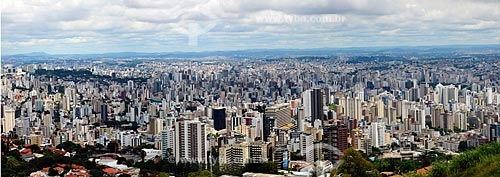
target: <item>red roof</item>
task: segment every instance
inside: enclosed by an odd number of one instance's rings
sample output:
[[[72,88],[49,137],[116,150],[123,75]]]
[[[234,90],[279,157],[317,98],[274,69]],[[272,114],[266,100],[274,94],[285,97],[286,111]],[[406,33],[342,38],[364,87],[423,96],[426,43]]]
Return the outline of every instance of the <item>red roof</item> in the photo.
[[[83,166],[72,164],[71,168],[74,169],[86,170],[87,169]]]
[[[67,152],[62,150],[56,149],[54,150],[53,151],[53,152],[61,155],[65,155],[66,153]]]
[[[416,173],[417,175],[421,175],[425,176],[429,170],[430,171],[432,168],[432,166],[428,166],[417,170]]]
[[[27,148],[22,150],[21,149],[20,154],[24,155],[25,154],[32,154],[32,153],[31,149]]]
[[[104,172],[108,174],[117,174],[119,171],[113,168],[106,168],[102,170],[104,171]]]
[[[60,172],[65,170],[63,169],[65,168],[60,167],[54,167],[53,169]]]
[[[71,173],[66,175],[66,177],[90,177],[90,174],[89,174],[85,172],[73,172]]]

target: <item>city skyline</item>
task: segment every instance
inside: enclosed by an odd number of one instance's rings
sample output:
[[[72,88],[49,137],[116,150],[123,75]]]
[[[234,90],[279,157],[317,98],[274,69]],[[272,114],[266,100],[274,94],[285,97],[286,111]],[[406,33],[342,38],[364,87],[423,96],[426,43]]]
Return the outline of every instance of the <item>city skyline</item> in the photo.
[[[500,168],[500,1],[496,0],[286,0],[164,0],[6,0],[1,3],[0,97],[1,175],[40,177],[52,176],[183,177],[211,177],[215,176],[270,177],[396,176],[421,177],[466,176],[471,177],[498,176]]]

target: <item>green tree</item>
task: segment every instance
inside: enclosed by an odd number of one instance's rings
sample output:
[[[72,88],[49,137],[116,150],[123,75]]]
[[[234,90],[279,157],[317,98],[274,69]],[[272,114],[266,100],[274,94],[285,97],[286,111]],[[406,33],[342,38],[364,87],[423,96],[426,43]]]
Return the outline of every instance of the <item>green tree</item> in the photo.
[[[55,176],[59,175],[59,172],[56,170],[52,168],[50,168],[48,174],[50,176]]]
[[[107,150],[112,153],[116,153],[118,151],[119,147],[119,143],[116,141],[110,141],[107,146]]]
[[[291,160],[303,160],[304,157],[300,154],[300,150],[299,152],[292,152],[291,155]]]
[[[212,177],[213,175],[210,171],[206,170],[201,170],[203,171],[200,171],[188,173],[188,177]]]
[[[344,154],[341,159],[345,161],[340,165],[338,169],[337,169],[331,172],[335,175],[350,176],[355,177],[359,176],[372,177],[377,177],[381,176],[381,175],[377,169],[375,169],[374,165],[365,159],[363,157],[361,153],[351,148],[349,148]]]
[[[64,149],[65,151],[74,152],[72,151],[77,151],[81,149],[81,146],[78,144],[76,144],[70,141],[65,141],[67,142],[64,142],[56,146],[56,148],[60,149]]]
[[[460,141],[459,143],[458,150],[461,152],[463,152],[467,150],[468,148],[467,142],[465,141]]]
[[[32,149],[30,150],[34,153],[42,153],[42,151],[38,145],[36,144],[34,144],[30,146],[27,148]]]
[[[419,168],[418,164],[415,161],[411,160],[404,160],[400,162],[397,167],[399,171],[400,174],[405,173],[407,173],[411,171],[415,170]]]
[[[270,161],[262,163],[250,163],[246,164],[244,168],[243,167],[243,172],[248,172],[261,173],[278,174],[278,167],[274,162]]]
[[[168,174],[164,172],[160,172],[158,175],[160,176],[158,177],[169,177],[169,174]]]

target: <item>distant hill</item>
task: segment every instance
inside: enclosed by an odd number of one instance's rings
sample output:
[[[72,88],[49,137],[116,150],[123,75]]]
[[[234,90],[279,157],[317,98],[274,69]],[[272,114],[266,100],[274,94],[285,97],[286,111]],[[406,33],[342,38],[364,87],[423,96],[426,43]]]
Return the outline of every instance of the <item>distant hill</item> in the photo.
[[[276,49],[252,49],[225,51],[182,52],[154,52],[150,53],[146,52],[122,52],[93,54],[53,54],[53,55],[42,52],[36,52],[24,54],[8,55],[2,55],[7,58],[19,58],[42,57],[48,58],[53,57],[74,57],[97,58],[118,58],[141,57],[164,58],[198,58],[214,56],[239,57],[263,57],[286,56],[324,56],[341,55],[348,56],[352,55],[359,56],[367,56],[380,54],[391,55],[403,55],[442,54],[474,54],[489,53],[500,54],[500,44],[492,44],[490,45],[456,45],[434,46],[401,46],[379,47],[360,47],[338,48],[321,48],[299,49],[290,48]]]
[[[21,54],[12,55],[10,56],[19,57],[35,57],[46,56],[50,56],[50,54],[43,52],[33,52],[29,53]]]

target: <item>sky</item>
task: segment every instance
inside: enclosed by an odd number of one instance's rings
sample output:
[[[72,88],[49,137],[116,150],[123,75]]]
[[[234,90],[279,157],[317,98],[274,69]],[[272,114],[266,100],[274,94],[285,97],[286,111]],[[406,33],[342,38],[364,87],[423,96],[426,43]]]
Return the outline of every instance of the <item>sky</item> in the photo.
[[[157,0],[1,0],[1,51],[3,55],[36,52],[46,52],[52,54],[81,54],[131,51],[136,52],[211,51],[254,49],[296,48],[326,48],[390,46],[454,45],[459,44],[500,44],[500,1],[496,0],[167,0],[163,1]]]

